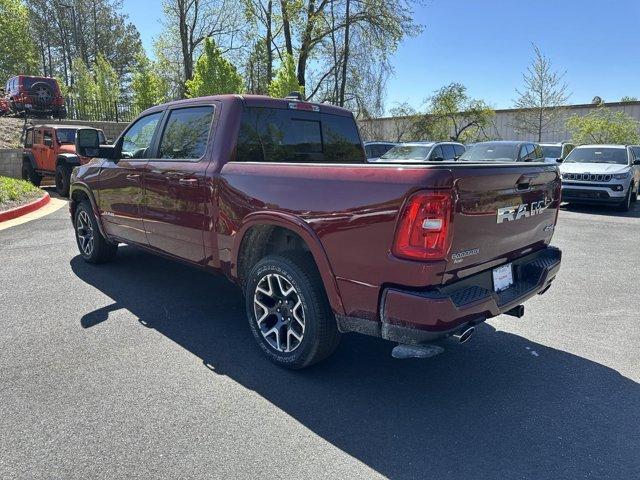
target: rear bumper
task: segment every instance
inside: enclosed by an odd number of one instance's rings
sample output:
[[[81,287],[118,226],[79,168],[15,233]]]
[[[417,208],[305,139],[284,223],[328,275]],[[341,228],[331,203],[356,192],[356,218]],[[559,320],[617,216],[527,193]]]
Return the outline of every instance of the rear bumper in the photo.
[[[504,291],[497,293],[493,291],[492,268],[447,285],[433,289],[418,291],[391,287],[383,290],[380,303],[381,322],[360,321],[352,318],[338,318],[341,331],[356,331],[373,335],[401,343],[419,343],[433,341],[451,334],[465,326],[479,323],[487,319],[504,313],[535,295],[544,293],[549,287],[559,270],[561,261],[561,251],[553,247],[548,247],[513,261],[514,284]]]

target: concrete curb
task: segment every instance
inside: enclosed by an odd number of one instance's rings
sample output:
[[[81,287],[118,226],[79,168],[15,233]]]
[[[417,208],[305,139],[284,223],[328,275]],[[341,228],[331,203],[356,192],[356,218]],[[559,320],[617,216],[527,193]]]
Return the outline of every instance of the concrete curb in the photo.
[[[50,200],[50,196],[48,192],[45,192],[43,196],[40,198],[27,204],[4,211],[0,212],[0,222],[14,219],[21,216],[32,212],[46,205]]]

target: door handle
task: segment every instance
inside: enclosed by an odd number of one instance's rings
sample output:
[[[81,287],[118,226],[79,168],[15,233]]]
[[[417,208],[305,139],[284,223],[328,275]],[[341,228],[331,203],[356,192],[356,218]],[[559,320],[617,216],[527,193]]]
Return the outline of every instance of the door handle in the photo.
[[[197,184],[198,180],[194,178],[182,178],[177,181],[182,185],[187,186],[194,186]]]

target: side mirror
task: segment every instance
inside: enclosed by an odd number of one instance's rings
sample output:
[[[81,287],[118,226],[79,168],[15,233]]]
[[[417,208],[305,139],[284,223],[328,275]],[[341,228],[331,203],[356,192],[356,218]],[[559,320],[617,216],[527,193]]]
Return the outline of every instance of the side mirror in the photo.
[[[115,147],[108,145],[100,145],[100,138],[98,130],[91,128],[77,129],[75,143],[76,153],[81,156],[93,158],[96,157],[115,159]]]
[[[561,163],[563,162],[563,158],[557,158],[556,161],[557,163]]]
[[[53,143],[52,139],[44,139],[43,144],[48,147],[52,147]]]
[[[636,159],[635,161],[634,159],[633,165],[638,166],[640,166],[640,159]]]
[[[444,160],[444,158],[440,156],[435,156],[437,157],[432,158],[432,161],[438,161],[443,162]]]

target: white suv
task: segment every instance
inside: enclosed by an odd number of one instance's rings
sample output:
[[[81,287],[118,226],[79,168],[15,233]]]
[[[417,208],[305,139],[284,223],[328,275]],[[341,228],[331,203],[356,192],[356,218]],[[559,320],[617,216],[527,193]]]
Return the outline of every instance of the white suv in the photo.
[[[632,202],[636,202],[640,186],[640,148],[622,145],[584,145],[574,148],[562,163],[560,170],[562,178],[562,200],[571,203],[615,204],[623,211],[628,211]]]

